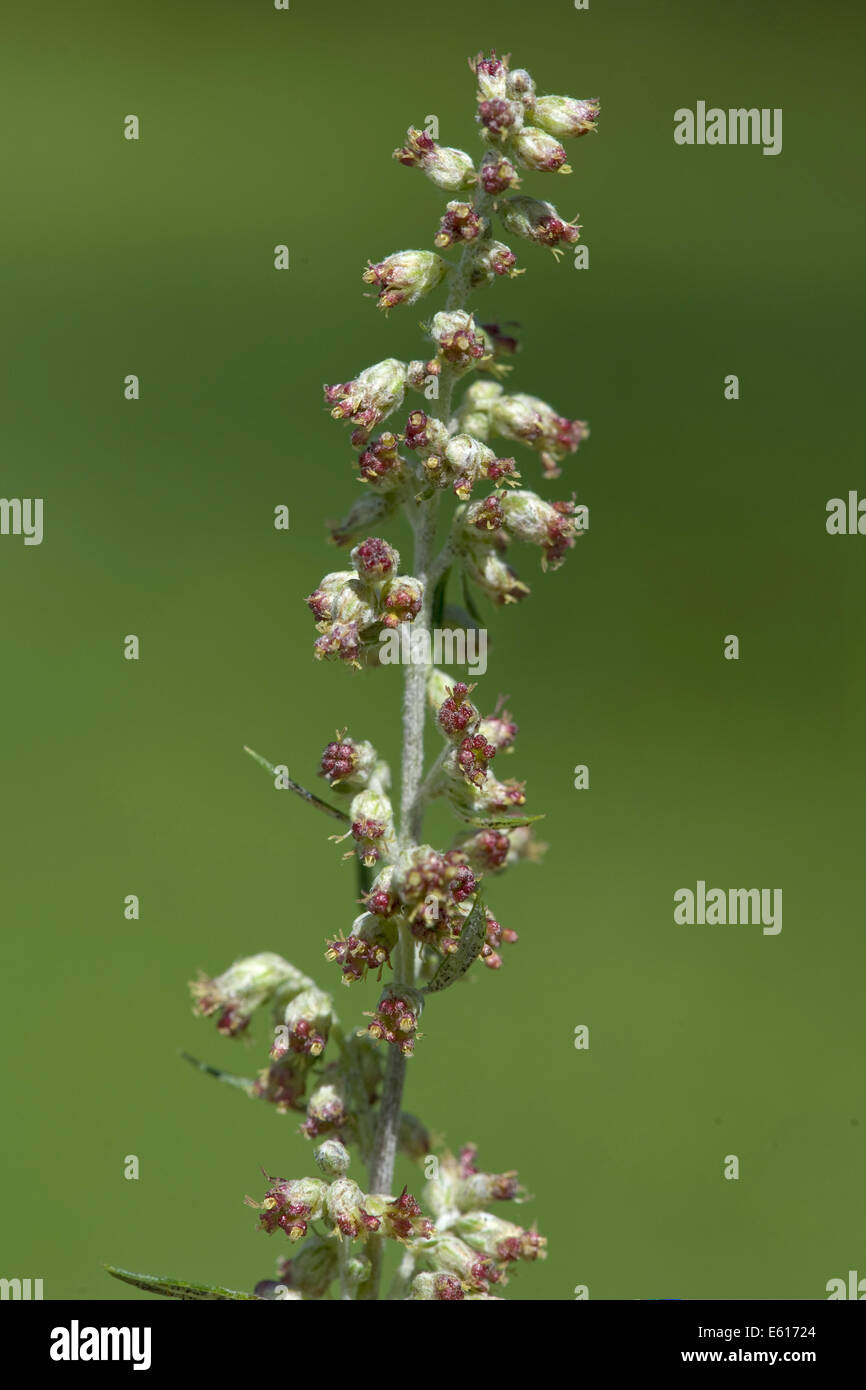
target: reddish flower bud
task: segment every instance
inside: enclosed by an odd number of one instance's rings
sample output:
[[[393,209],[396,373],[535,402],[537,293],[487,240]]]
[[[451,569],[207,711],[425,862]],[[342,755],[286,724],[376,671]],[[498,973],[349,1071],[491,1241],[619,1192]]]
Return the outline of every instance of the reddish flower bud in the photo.
[[[579,239],[580,227],[576,222],[569,222],[561,218],[552,204],[523,196],[515,196],[504,200],[499,206],[499,213],[508,232],[555,250],[561,243],[572,244]]]
[[[404,470],[404,464],[399,454],[397,436],[390,432],[385,432],[363,450],[358,459],[358,465],[361,478],[366,482],[383,487],[393,487],[402,477]]]
[[[498,58],[493,49],[489,58],[480,53],[469,61],[469,66],[476,76],[480,93],[483,98],[504,97],[506,89],[506,82],[509,66],[509,55]]]
[[[436,344],[440,356],[460,372],[468,370],[486,352],[483,336],[478,330],[471,314],[464,310],[437,313],[432,320],[430,336]]]
[[[306,1109],[306,1118],[300,1129],[307,1138],[314,1139],[325,1133],[341,1130],[349,1123],[350,1117],[342,1087],[334,1082],[324,1082],[316,1087],[310,1096]]]
[[[466,730],[478,721],[479,712],[467,697],[476,686],[458,682],[449,689],[448,697],[438,710],[437,721],[442,729],[451,737],[462,738]]]
[[[440,223],[440,227],[434,239],[434,245],[440,248],[445,248],[455,244],[468,242],[477,239],[484,228],[484,220],[474,210],[470,203],[449,202]]]
[[[486,778],[489,764],[496,755],[496,749],[480,734],[465,737],[460,744],[456,756],[456,761],[464,777],[475,786],[482,786]]]
[[[597,99],[579,100],[573,98],[547,95],[537,98],[533,104],[532,113],[535,124],[550,134],[559,138],[570,137],[579,137],[597,128],[597,121],[600,107]]]
[[[359,577],[366,582],[378,580],[396,573],[399,567],[399,553],[385,541],[379,538],[371,537],[350,551],[350,559]]]
[[[308,1178],[288,1181],[268,1178],[273,1185],[266,1194],[261,1205],[250,1198],[245,1199],[247,1204],[261,1211],[260,1224],[269,1234],[280,1228],[294,1241],[302,1238],[306,1233],[310,1222],[320,1219],[324,1212],[326,1199],[329,1191],[328,1184],[321,1180]]]
[[[402,403],[406,381],[406,369],[404,364],[395,359],[387,359],[362,371],[357,378],[351,381],[324,388],[326,403],[332,406],[331,415],[338,419],[349,418],[361,427],[364,443],[370,430]]]
[[[572,172],[566,162],[567,156],[565,149],[552,135],[536,127],[526,126],[513,137],[512,147],[518,162],[525,168],[538,172],[559,172],[565,174]]]
[[[517,172],[511,161],[496,152],[490,151],[485,155],[479,174],[479,179],[486,193],[493,196],[514,188],[518,187],[520,182]]]
[[[490,411],[491,428],[497,433],[507,438],[521,441],[538,452],[545,470],[545,476],[554,477],[559,475],[558,463],[568,454],[576,452],[581,442],[589,436],[589,430],[585,422],[560,416],[546,402],[523,393],[499,396],[491,402]]]
[[[437,287],[450,269],[447,263],[435,253],[421,250],[412,250],[393,254],[378,264],[370,263],[362,278],[367,283],[377,286],[378,292],[377,302],[379,307],[386,310],[403,303],[411,305]]]
[[[456,1275],[439,1272],[425,1271],[416,1274],[410,1286],[408,1299],[412,1301],[455,1301],[466,1300],[462,1284]]]
[[[425,132],[410,127],[405,145],[394,151],[394,158],[407,167],[419,167],[436,186],[446,191],[456,191],[473,186],[476,180],[474,165],[470,156],[461,150],[440,146]]]
[[[417,1031],[417,1026],[423,1004],[423,997],[420,992],[407,986],[388,986],[384,992],[374,1013],[368,1015],[371,1019],[367,1031],[371,1037],[399,1047],[404,1056],[413,1055],[416,1038],[420,1036]]]
[[[503,98],[492,98],[481,101],[478,107],[477,118],[482,128],[483,138],[498,143],[507,138],[514,139],[520,131],[523,123],[523,106],[518,102],[513,102]]]
[[[378,764],[378,756],[372,744],[367,741],[357,742],[343,735],[327,745],[321,757],[319,774],[327,779],[332,789],[357,791],[367,786],[371,775]]]

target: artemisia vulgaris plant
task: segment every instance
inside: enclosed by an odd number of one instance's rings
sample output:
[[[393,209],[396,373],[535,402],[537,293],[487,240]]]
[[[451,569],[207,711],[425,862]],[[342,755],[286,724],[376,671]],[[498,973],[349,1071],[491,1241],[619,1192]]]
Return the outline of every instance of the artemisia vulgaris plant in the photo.
[[[484,150],[478,161],[412,127],[394,158],[422,174],[449,197],[429,249],[400,250],[368,265],[362,274],[385,313],[443,292],[445,301],[424,326],[430,346],[416,361],[386,359],[324,390],[331,416],[349,425],[362,492],[332,536],[348,553],[348,565],[325,575],[307,600],[316,622],[315,657],[356,669],[386,666],[387,647],[404,653],[403,734],[399,816],[391,800],[391,768],[369,741],[341,732],[323,749],[319,771],[331,790],[325,801],[255,754],[276,780],[337,821],[361,869],[360,914],[326,943],[327,989],[274,953],[254,955],[192,985],[197,1010],[229,1037],[245,1035],[254,1011],[272,1009],[274,1039],[267,1068],[253,1081],[201,1067],[283,1111],[301,1114],[317,1174],[292,1178],[268,1177],[259,1200],[247,1199],[264,1231],[280,1235],[276,1275],[247,1294],[113,1271],[143,1286],[180,1298],[485,1300],[498,1298],[519,1264],[544,1257],[545,1237],[498,1213],[499,1203],[526,1200],[514,1172],[489,1172],[479,1166],[474,1145],[433,1156],[425,1124],[402,1109],[406,1064],[436,1025],[435,995],[475,969],[498,970],[517,933],[497,918],[495,879],[520,861],[537,858],[522,782],[499,774],[518,733],[510,714],[465,682],[452,680],[432,663],[432,636],[444,619],[447,586],[460,593],[466,626],[479,623],[478,594],[501,606],[524,600],[530,589],[509,564],[512,544],[537,546],[542,569],[557,569],[581,532],[576,499],[545,500],[525,486],[510,445],[536,453],[544,479],[555,479],[589,431],[541,399],[509,389],[514,341],[501,326],[478,318],[469,299],[522,270],[506,237],[561,252],[579,238],[579,226],[522,189],[524,176],[569,173],[563,141],[596,130],[598,101],[537,94],[532,76],[494,54],[469,63],[477,81],[477,124]],[[448,800],[460,826],[449,848],[435,848],[422,837],[425,808],[439,796]],[[402,513],[415,535],[411,573],[381,531]],[[423,1189],[394,1192],[393,1171],[398,1148],[421,1165]],[[362,1021],[348,1026],[337,1017],[332,979],[350,987]],[[386,1241],[403,1247],[396,1274],[387,1292],[381,1279]],[[436,725],[442,747],[429,769],[424,768],[424,721]]]

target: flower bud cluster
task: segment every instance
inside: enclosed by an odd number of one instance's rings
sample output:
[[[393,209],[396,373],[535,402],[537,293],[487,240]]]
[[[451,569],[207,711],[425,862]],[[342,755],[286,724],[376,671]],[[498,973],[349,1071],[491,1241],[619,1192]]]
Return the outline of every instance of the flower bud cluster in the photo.
[[[348,985],[364,979],[371,968],[375,971],[379,980],[384,966],[391,964],[390,954],[396,944],[398,932],[397,923],[368,911],[356,918],[348,937],[327,940],[326,959],[341,966],[343,983]]]
[[[561,471],[557,465],[568,455],[574,453],[589,434],[588,426],[583,422],[561,416],[543,400],[523,393],[505,394],[499,382],[474,383],[467,392],[458,415],[458,422],[462,428],[472,428],[472,433],[485,440],[492,434],[522,443],[539,454],[546,477],[557,477]]]
[[[348,1177],[349,1155],[343,1144],[333,1138],[320,1145],[316,1152],[317,1163],[326,1177],[285,1181],[269,1177],[270,1186],[261,1203],[247,1196],[246,1204],[258,1210],[260,1227],[270,1234],[279,1229],[294,1243],[304,1239],[314,1221],[331,1225],[330,1238],[356,1240],[378,1235],[403,1243],[429,1239],[435,1234],[433,1222],[424,1216],[416,1199],[404,1188],[398,1197],[380,1193],[366,1194],[357,1182]],[[292,1274],[291,1287],[313,1286],[324,1291],[336,1271],[336,1247],[315,1236],[306,1249],[311,1251],[304,1262],[301,1256],[278,1266],[278,1274]],[[329,1249],[335,1253],[333,1262],[324,1252]]]
[[[408,250],[392,254],[379,263],[370,263],[362,278],[364,282],[377,287],[377,305],[386,311],[400,304],[412,305],[436,288],[449,272],[448,263],[435,253],[423,250]]]
[[[559,569],[568,550],[574,546],[578,532],[574,519],[576,507],[573,501],[546,502],[531,491],[494,494],[468,507],[462,517],[462,530],[469,546],[477,545],[479,531],[482,538],[498,543],[518,540],[537,545],[542,550],[542,568]],[[495,536],[487,535],[492,532],[500,533]]]
[[[204,976],[190,984],[197,1014],[206,1018],[218,1012],[217,1030],[226,1036],[234,1037],[246,1031],[253,1012],[279,995],[284,1002],[312,986],[312,982],[292,965],[275,953],[261,953],[255,956],[239,959],[221,975],[212,979]]]
[[[421,582],[414,577],[398,574],[400,558],[396,550],[381,538],[369,537],[349,553],[354,570],[333,572],[326,575],[306,601],[317,620],[316,628],[320,635],[314,643],[314,654],[317,659],[337,658],[356,668],[362,665],[362,656],[371,657],[378,652],[378,637],[383,628],[395,628],[402,622],[412,622],[421,609],[423,590]]]
[[[423,997],[419,991],[407,985],[395,986],[388,985],[385,989],[374,1012],[368,1015],[372,1019],[366,1030],[370,1037],[397,1047],[407,1057],[413,1054],[416,1039],[421,1036],[418,1032],[418,1022],[423,1006]]]

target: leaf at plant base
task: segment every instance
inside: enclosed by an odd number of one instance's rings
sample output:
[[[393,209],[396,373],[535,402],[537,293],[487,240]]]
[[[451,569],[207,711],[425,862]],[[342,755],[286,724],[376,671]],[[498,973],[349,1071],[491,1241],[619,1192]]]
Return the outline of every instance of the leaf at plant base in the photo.
[[[463,976],[479,955],[485,941],[487,928],[487,920],[481,893],[476,894],[472,908],[461,929],[456,950],[445,956],[432,979],[422,992],[426,994],[440,991],[450,986]]]
[[[166,1277],[135,1273],[107,1265],[103,1266],[111,1275],[119,1280],[149,1292],[180,1300],[209,1301],[261,1301],[256,1294],[217,1286],[203,1285]]]

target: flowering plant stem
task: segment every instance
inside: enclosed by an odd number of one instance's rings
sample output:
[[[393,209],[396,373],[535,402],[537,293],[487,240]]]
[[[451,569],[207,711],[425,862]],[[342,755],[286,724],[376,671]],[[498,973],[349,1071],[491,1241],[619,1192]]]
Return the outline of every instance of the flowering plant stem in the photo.
[[[318,621],[314,655],[357,670],[404,663],[400,817],[391,802],[391,770],[372,744],[339,733],[323,752],[319,770],[348,811],[318,798],[290,776],[288,767],[252,754],[280,788],[340,823],[331,840],[354,842],[343,858],[357,858],[362,911],[349,930],[326,940],[325,959],[339,965],[343,985],[361,988],[372,976],[382,991],[365,1027],[343,1028],[331,995],[282,956],[269,952],[238,959],[221,975],[192,983],[197,1013],[215,1018],[224,1037],[243,1037],[255,1011],[271,1007],[274,1024],[269,1066],[253,1080],[195,1061],[197,1068],[285,1113],[300,1112],[320,1177],[271,1178],[263,1201],[246,1198],[267,1234],[282,1233],[292,1254],[277,1259],[277,1278],[259,1281],[253,1298],[379,1300],[386,1240],[402,1246],[402,1258],[387,1299],[437,1301],[497,1299],[516,1263],[544,1257],[545,1238],[489,1211],[494,1202],[527,1200],[515,1173],[479,1170],[474,1144],[435,1155],[427,1126],[402,1108],[406,1075],[428,999],[460,982],[479,962],[494,974],[504,965],[500,949],[517,941],[517,932],[495,919],[486,883],[520,861],[537,861],[543,848],[532,839],[523,782],[493,775],[492,761],[510,755],[518,729],[499,701],[487,716],[469,698],[476,687],[446,676],[437,644],[451,575],[462,584],[465,650],[472,635],[487,636],[474,594],[505,607],[530,593],[503,556],[514,541],[540,548],[542,568],[557,569],[582,530],[575,501],[549,502],[522,486],[515,458],[497,456],[489,440],[513,440],[537,454],[549,479],[589,433],[583,421],[567,419],[540,398],[504,390],[516,343],[495,324],[478,324],[467,306],[471,292],[520,273],[512,249],[492,236],[494,217],[510,233],[558,252],[578,239],[578,226],[561,218],[552,204],[517,194],[518,168],[541,173],[568,172],[559,136],[577,137],[595,129],[598,102],[537,95],[531,75],[500,57],[479,55],[470,65],[479,85],[477,115],[486,151],[478,165],[465,151],[439,146],[427,132],[411,129],[395,157],[452,195],[472,188],[472,201],[449,200],[433,244],[463,248],[456,265],[425,249],[396,252],[362,273],[384,311],[411,304],[447,283],[447,305],[424,327],[436,349],[429,361],[381,361],[324,390],[333,418],[351,421],[363,494],[332,532],[336,544],[350,547],[350,568],[329,572],[306,601]],[[422,840],[426,806],[435,797],[445,797],[461,826],[449,848],[438,850]],[[207,1286],[111,1271],[166,1296],[228,1299],[249,1297],[225,1286]],[[414,534],[413,573],[401,574],[399,552],[369,528],[392,520],[401,508]],[[406,1188],[393,1195],[397,1150],[424,1167],[424,1207]],[[372,432],[398,409],[408,389],[423,393],[431,411],[411,410],[401,431]],[[429,718],[445,744],[425,773],[424,733]],[[436,554],[442,502],[457,498],[446,539]],[[347,1172],[356,1157],[368,1170],[367,1192]],[[489,493],[470,502],[474,487]]]

